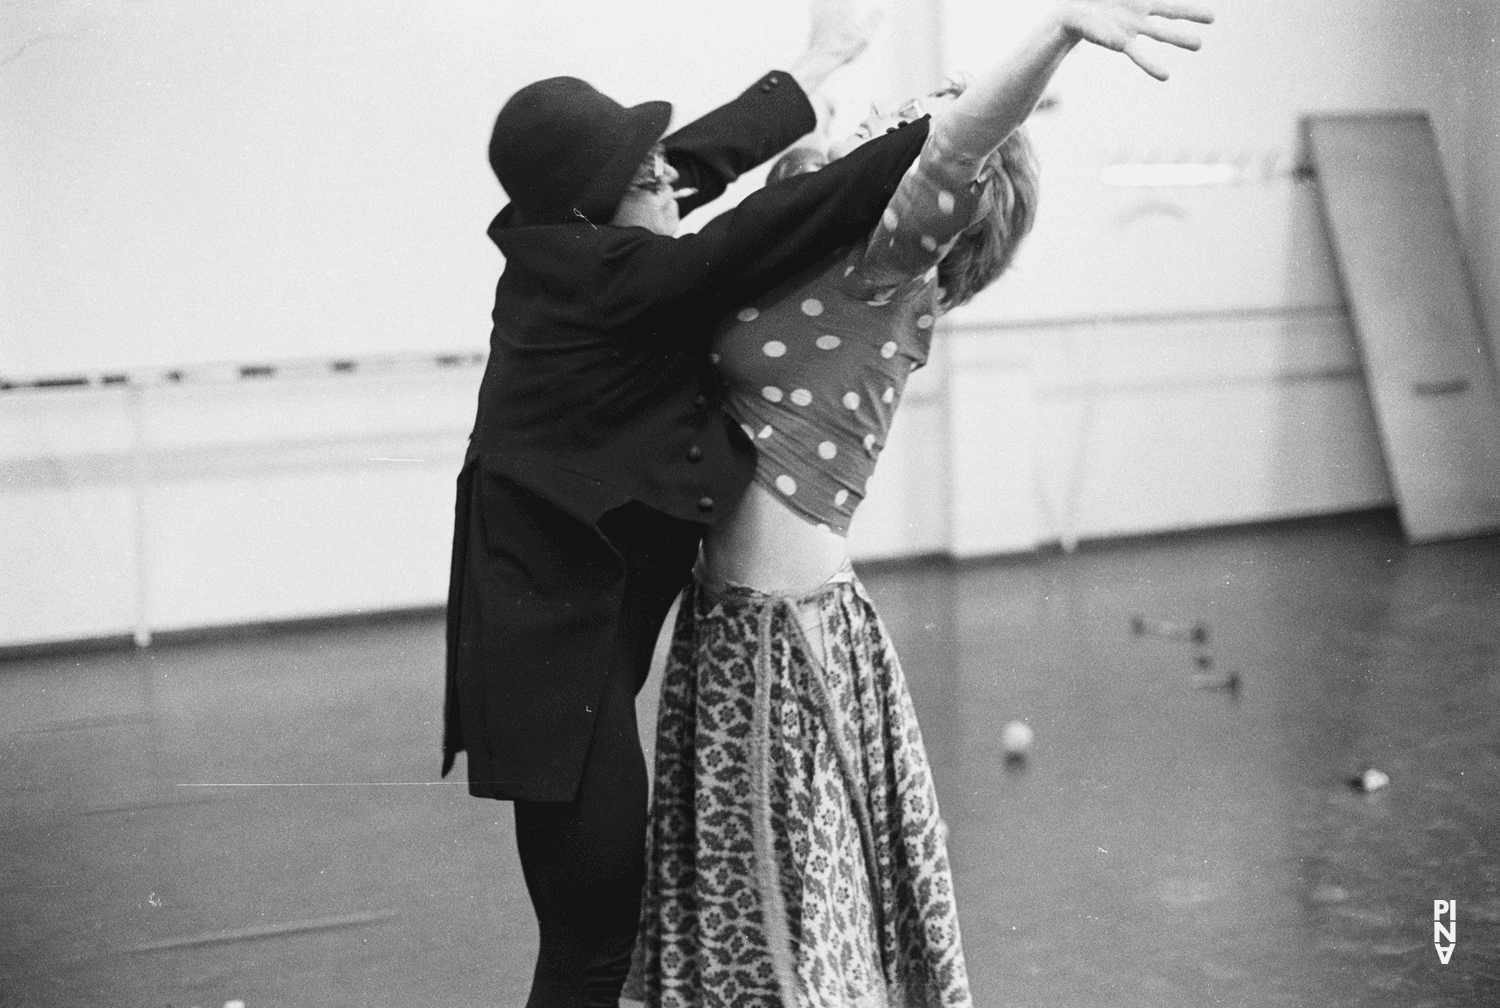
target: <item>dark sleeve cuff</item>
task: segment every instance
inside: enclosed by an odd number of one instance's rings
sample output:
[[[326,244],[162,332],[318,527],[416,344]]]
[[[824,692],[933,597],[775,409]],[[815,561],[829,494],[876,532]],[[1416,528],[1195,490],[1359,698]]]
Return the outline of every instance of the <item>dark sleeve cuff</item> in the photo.
[[[717,198],[738,176],[774,156],[816,127],[816,112],[795,78],[785,71],[773,70],[759,79],[734,100],[710,112],[663,139],[668,159],[681,176],[678,185],[697,189],[698,193],[679,201],[679,210],[683,215]]]

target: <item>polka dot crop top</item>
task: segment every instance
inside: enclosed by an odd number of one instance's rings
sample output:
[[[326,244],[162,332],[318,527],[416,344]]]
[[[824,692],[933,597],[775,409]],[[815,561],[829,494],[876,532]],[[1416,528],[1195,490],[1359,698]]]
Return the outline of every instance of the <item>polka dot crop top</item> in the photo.
[[[937,265],[963,231],[989,210],[975,160],[940,157],[940,144],[932,136],[894,194],[879,224],[865,243],[846,248],[733,313],[715,331],[712,356],[726,387],[726,407],[759,450],[755,479],[804,519],[845,536],[884,445],[909,373],[926,363],[938,304]]]

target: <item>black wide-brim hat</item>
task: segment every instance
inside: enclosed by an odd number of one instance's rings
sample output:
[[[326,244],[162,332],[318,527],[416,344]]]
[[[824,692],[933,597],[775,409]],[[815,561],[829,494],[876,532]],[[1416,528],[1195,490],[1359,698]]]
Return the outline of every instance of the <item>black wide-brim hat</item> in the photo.
[[[610,221],[641,162],[666,131],[673,110],[669,102],[654,101],[627,108],[577,78],[563,76],[541,80],[523,88],[507,101],[496,118],[489,146],[489,162],[506,193],[527,223],[540,224],[585,218],[596,224]]]

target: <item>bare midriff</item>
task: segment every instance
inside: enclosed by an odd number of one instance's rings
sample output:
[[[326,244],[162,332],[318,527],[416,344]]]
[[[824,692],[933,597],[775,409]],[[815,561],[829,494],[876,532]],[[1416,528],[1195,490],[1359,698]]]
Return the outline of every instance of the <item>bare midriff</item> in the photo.
[[[735,582],[769,594],[799,596],[817,589],[841,569],[849,558],[846,539],[795,514],[759,483],[752,483],[734,511],[710,529],[703,543],[705,572],[710,580]]]

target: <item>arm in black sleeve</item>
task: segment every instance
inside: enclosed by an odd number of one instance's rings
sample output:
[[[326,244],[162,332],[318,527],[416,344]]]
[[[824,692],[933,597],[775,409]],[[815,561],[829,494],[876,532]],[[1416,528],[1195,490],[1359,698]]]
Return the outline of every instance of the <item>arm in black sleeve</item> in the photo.
[[[677,202],[682,216],[720,196],[727,185],[743,173],[760,164],[816,128],[816,114],[795,78],[783,71],[771,71],[733,100],[662,139],[668,161],[680,173],[679,187],[695,187],[698,192]]]
[[[700,232],[673,239],[636,229],[635,240],[614,248],[607,281],[597,292],[592,309],[606,327],[626,326],[659,309],[720,314],[744,299],[762,293],[840,247],[862,239],[874,228],[900,181],[921,150],[931,121],[926,117],[869,142],[819,172],[789,178],[752,193],[735,208],[710,221]]]

